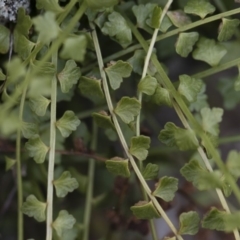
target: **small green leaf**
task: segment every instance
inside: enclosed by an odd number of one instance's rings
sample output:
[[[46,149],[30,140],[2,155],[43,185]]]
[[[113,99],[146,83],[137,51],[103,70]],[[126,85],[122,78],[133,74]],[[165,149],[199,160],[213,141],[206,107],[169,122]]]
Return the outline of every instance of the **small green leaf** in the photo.
[[[133,121],[135,116],[136,116],[140,113],[141,105],[137,99],[135,98],[126,97],[122,97],[120,101],[118,102],[116,107],[114,111],[120,117],[122,121],[128,124]]]
[[[26,142],[25,147],[27,149],[29,156],[34,158],[35,162],[39,164],[44,162],[46,157],[46,155],[49,149],[42,141],[38,135],[35,135],[34,137],[30,139]]]
[[[68,93],[70,89],[71,89],[73,85],[77,83],[80,78],[81,74],[80,68],[79,68],[73,59],[67,61],[63,70],[57,75],[60,83],[61,89],[63,93]]]
[[[229,40],[233,36],[236,31],[236,30],[240,23],[240,20],[238,19],[230,19],[222,18],[222,22],[219,28],[218,40],[221,41],[225,41]]]
[[[152,97],[152,100],[158,105],[166,105],[170,107],[172,107],[172,101],[170,93],[167,89],[163,88],[159,85],[158,85],[155,92]]]
[[[108,115],[106,114],[108,113],[101,111],[103,112],[95,113],[92,114],[93,118],[99,127],[106,128],[106,129],[110,128],[111,129],[115,129],[115,128],[110,116]]]
[[[73,132],[71,131],[75,131],[80,124],[80,120],[78,118],[74,113],[73,111],[65,111],[64,115],[56,122],[56,126],[59,130],[60,131],[62,136],[66,138],[67,137]]]
[[[147,165],[142,172],[142,174],[145,180],[150,180],[154,179],[158,177],[159,170],[159,166],[155,164],[149,163]]]
[[[143,201],[141,201],[139,202],[130,208],[134,215],[139,219],[147,219],[160,218],[160,215],[151,201],[149,202]]]
[[[156,6],[155,6],[152,13],[151,24],[152,27],[156,29],[158,29],[159,28],[161,23],[160,22],[161,17],[162,13],[162,9],[160,7]]]
[[[179,27],[179,28],[191,23],[191,19],[181,10],[177,10],[175,11],[168,11],[167,14],[174,26]]]
[[[207,63],[211,66],[217,66],[223,57],[227,52],[227,51],[223,45],[219,45],[221,44],[215,42],[215,40],[206,38],[205,37],[201,37],[199,41],[197,43],[197,48],[193,51],[192,55],[194,59],[203,61]]]
[[[47,108],[50,103],[50,100],[41,95],[37,96],[33,98],[32,96],[29,100],[29,103],[31,110],[39,116],[44,116],[46,112]]]
[[[193,47],[198,40],[199,36],[199,33],[197,32],[189,32],[187,33],[180,33],[177,41],[175,47],[176,47],[176,51],[179,55],[183,57],[187,57],[188,56],[191,51],[192,53]]]
[[[58,236],[61,237],[66,230],[71,229],[72,229],[74,224],[76,223],[76,219],[65,210],[61,210],[56,220],[54,221],[52,225],[55,230],[56,230]]]
[[[86,52],[87,44],[87,39],[85,35],[77,35],[79,36],[75,36],[69,37],[64,41],[63,48],[60,53],[60,57],[64,59],[72,59],[76,61],[82,62],[84,60]],[[78,54],[76,54],[76,49],[78,50]]]
[[[131,143],[130,147],[129,152],[139,160],[142,161],[146,159],[148,154],[148,150],[150,146],[150,142],[151,140],[150,138],[146,136],[140,136],[142,135],[136,137],[132,137],[131,139]]]
[[[126,78],[130,76],[131,74],[132,68],[130,64],[121,60],[120,60],[116,62],[110,62],[109,66],[106,68],[105,69],[106,72],[109,79],[110,84],[113,90],[115,90],[119,88],[121,83],[123,80],[123,78]]]
[[[22,128],[21,128],[23,136],[28,139],[34,137],[37,133],[38,135],[38,128],[37,124],[28,122],[22,122]]]
[[[1,24],[0,25],[0,53],[5,54],[8,52],[10,45],[10,30]]]
[[[47,44],[49,42],[57,37],[59,32],[59,27],[55,19],[55,14],[52,12],[45,12],[44,15],[35,17],[32,21],[33,21],[34,24],[36,29],[39,33],[38,37],[40,41]]]
[[[239,228],[240,214],[240,212],[238,212],[231,214],[228,213],[223,211],[219,211],[219,210],[213,207],[205,216],[203,219],[202,223],[202,227],[204,228],[221,231],[225,231],[229,232],[234,230],[235,229]]]
[[[191,76],[185,75],[180,75],[179,77],[180,81],[179,88],[178,86],[178,91],[189,103],[194,102],[196,101],[198,93],[199,93],[201,89],[203,84],[202,80],[193,78],[189,77]]]
[[[149,31],[150,29],[148,25],[147,26],[146,21],[149,16],[153,11],[153,10],[156,5],[157,4],[148,3],[144,5],[142,4],[138,5],[134,5],[132,8],[132,10],[137,20],[137,27],[140,28],[145,29],[143,30]]]
[[[115,175],[119,175],[125,177],[130,177],[129,162],[129,160],[128,159],[124,159],[117,157],[115,157],[111,159],[106,161],[106,166],[109,172]]]
[[[74,189],[78,188],[79,185],[76,179],[71,177],[71,176],[70,172],[66,171],[62,173],[62,174],[58,179],[53,181],[53,183],[55,187],[56,191],[56,195],[60,198],[62,198],[66,196],[69,192],[73,192],[74,190]]]
[[[1,67],[0,69],[0,81],[4,81],[6,79],[6,75],[4,74],[3,73]]]
[[[160,131],[160,133],[158,137],[158,139],[169,147],[177,147],[180,149],[178,150],[184,151],[192,149],[196,149],[198,146],[199,145],[194,132],[192,130],[188,129],[183,129],[176,126],[175,125],[174,123],[169,122],[165,124],[164,129]]]
[[[5,166],[5,171],[7,171],[11,169],[16,163],[16,160],[14,159],[8,158],[10,157],[5,156],[5,161],[6,165]]]
[[[36,7],[39,9],[45,9],[47,11],[51,11],[55,13],[59,13],[63,11],[63,9],[59,6],[58,1],[59,0],[37,0]]]
[[[99,2],[100,1],[90,0],[86,0],[86,2],[89,8],[96,9],[108,8],[112,7],[117,4],[118,4],[119,1],[117,0],[102,0]]]
[[[133,53],[135,54],[129,59],[128,58],[128,62],[132,65],[133,69],[134,72],[140,74],[138,75],[142,75],[143,68],[146,54],[144,50],[137,50]],[[156,72],[157,71],[155,67],[150,60],[148,67],[147,73],[151,76],[153,76]]]
[[[155,191],[153,193],[154,196],[161,198],[165,201],[168,202],[173,200],[176,190],[177,192],[178,186],[178,179],[171,177],[170,177],[164,176],[166,177],[162,177],[156,185],[155,187],[156,187]]]
[[[110,36],[111,37],[116,37],[116,39],[123,48],[126,48],[132,41],[132,35],[131,30],[126,21],[118,12],[113,11],[112,13],[108,15],[108,22],[105,22],[104,27],[103,25],[102,31],[103,33]]]
[[[229,171],[236,179],[240,177],[240,160],[239,162],[240,157],[240,153],[235,150],[231,150],[228,154],[226,162],[226,165]]]
[[[207,108],[202,108],[200,112],[202,119],[202,124],[203,130],[213,135],[214,136],[218,136],[219,134],[219,123],[222,121],[223,109],[219,108],[211,108],[213,109]]]
[[[142,79],[141,80],[138,85],[138,89],[139,91],[144,93],[148,95],[152,95],[154,94],[158,84],[156,78],[153,77],[149,75],[148,75]]]
[[[30,28],[32,27],[32,21],[29,15],[27,14],[26,13],[24,8],[20,8],[18,9],[17,22],[15,28],[16,32],[17,31],[26,37],[28,37]]]
[[[87,77],[86,78],[85,76],[80,78],[79,88],[83,96],[84,96],[88,98],[94,102],[99,103],[97,102],[102,102],[104,98],[104,95],[101,86],[101,80],[99,80]]]
[[[22,212],[30,217],[34,217],[38,222],[43,222],[45,219],[45,212],[47,204],[39,201],[38,200],[34,195],[29,195],[26,200],[27,201],[23,203],[22,208]]]
[[[188,0],[187,4],[184,8],[184,12],[190,14],[192,14],[200,16],[202,19],[206,17],[206,15],[211,14],[215,11],[215,7],[210,3],[209,4],[209,0]]]
[[[193,235],[197,234],[199,227],[200,218],[199,217],[197,212],[191,211],[190,212],[184,213],[181,214],[179,218],[180,223],[180,227],[179,232],[178,230],[179,235]]]

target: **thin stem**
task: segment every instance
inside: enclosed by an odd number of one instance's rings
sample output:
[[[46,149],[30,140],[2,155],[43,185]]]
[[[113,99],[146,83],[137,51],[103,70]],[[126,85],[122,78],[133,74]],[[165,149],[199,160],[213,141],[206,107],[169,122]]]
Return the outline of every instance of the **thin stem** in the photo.
[[[57,82],[56,73],[55,75],[52,79],[51,94],[51,106],[50,127],[50,148],[49,152],[48,171],[47,192],[47,208],[46,229],[46,240],[52,240],[52,234],[53,210],[53,192],[54,170],[55,153],[56,137],[56,127],[55,125],[56,121],[56,117],[57,95]],[[52,62],[55,66],[57,70],[58,58],[58,52],[56,51],[52,56]]]
[[[229,172],[226,167],[215,148],[207,135],[206,135],[201,126],[198,122],[194,117],[185,103],[181,96],[175,88],[173,84],[166,74],[164,70],[158,60],[156,54],[153,53],[151,59],[161,77],[161,79],[165,86],[167,88],[178,104],[180,108],[184,114],[195,131],[204,142],[208,151],[209,151],[215,161],[216,164],[225,176],[240,204],[240,193],[239,188],[235,181],[233,177]],[[145,40],[136,28],[128,18],[122,13],[129,26],[137,39],[141,44],[145,51],[147,51],[148,47],[147,43]]]
[[[235,135],[237,136],[233,136],[223,137],[219,139],[219,144],[225,144],[229,143],[238,142],[240,141],[240,135]]]
[[[168,32],[162,34],[157,37],[156,42],[178,34],[182,32],[187,31],[207,23],[221,19],[221,18],[233,15],[240,13],[240,8],[236,8],[236,9],[224,12],[201,20],[197,21],[194,22],[179,28],[177,28]],[[137,44],[132,46],[127,49],[125,49],[111,55],[104,59],[104,63],[117,59],[138,49],[140,49],[142,48],[141,44]],[[83,68],[82,72],[85,73],[89,71],[95,66],[97,65],[97,62],[93,63],[84,68]],[[152,40],[147,40],[147,42],[150,42]]]
[[[183,240],[183,238],[179,235],[178,234],[176,229],[160,205],[157,200],[152,194],[150,189],[142,175],[133,157],[129,152],[128,146],[125,139],[121,129],[117,118],[115,114],[108,86],[106,75],[104,71],[104,66],[100,48],[97,35],[93,23],[90,22],[90,26],[93,30],[92,35],[95,48],[99,65],[99,68],[103,83],[103,87],[106,99],[116,130],[121,142],[123,148],[134,170],[134,171],[138,178],[140,182],[143,186],[150,199],[153,203],[157,210],[166,222],[170,228],[177,238],[179,240]]]
[[[83,119],[91,116],[92,114],[92,113],[101,111],[102,110],[106,110],[108,109],[107,105],[102,105],[104,106],[97,107],[89,110],[83,111],[78,114],[77,113],[77,117],[80,119]]]
[[[174,108],[180,119],[186,129],[192,130],[188,122],[182,112],[178,105],[175,103],[173,103]],[[227,213],[231,213],[231,212],[228,206],[227,202],[221,189],[216,188],[216,191],[221,204],[223,208]],[[205,165],[209,172],[213,172],[212,166],[211,165],[206,155],[201,146],[200,145],[197,149],[199,154],[201,157]],[[240,240],[240,236],[239,233],[237,229],[234,229],[233,232],[236,240]]]
[[[20,125],[17,130],[16,147],[16,157],[17,177],[17,182],[18,202],[18,240],[23,240],[24,238],[24,231],[23,227],[24,225],[23,218],[23,214],[21,210],[23,202],[22,180],[21,158],[21,127],[23,119],[23,115],[25,100],[26,99],[27,85],[26,85],[23,91],[20,103],[19,114],[19,123]]]
[[[88,240],[89,238],[89,229],[91,214],[92,205],[93,191],[94,178],[95,164],[95,160],[91,158],[90,160],[89,158],[88,176],[88,180],[87,191],[85,206],[84,221],[84,227],[83,240]],[[93,128],[91,145],[91,149],[94,151],[96,151],[97,139],[97,127],[95,122],[93,120]]]

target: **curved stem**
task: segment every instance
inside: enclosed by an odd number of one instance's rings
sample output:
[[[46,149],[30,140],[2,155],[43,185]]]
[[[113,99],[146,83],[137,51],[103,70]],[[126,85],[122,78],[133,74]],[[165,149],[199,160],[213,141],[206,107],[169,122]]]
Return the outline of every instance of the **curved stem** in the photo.
[[[56,73],[55,75],[52,79],[51,94],[51,106],[50,127],[50,145],[48,167],[48,171],[47,192],[47,208],[46,229],[46,240],[52,240],[52,234],[53,210],[53,192],[54,170],[55,153],[56,137],[56,127],[55,125],[56,121],[56,117],[57,95],[57,82]],[[57,70],[58,56],[57,50],[52,56],[52,62],[55,66]]]
[[[95,29],[94,25],[90,22],[90,26],[93,30],[92,35],[95,48],[99,65],[99,68],[102,79],[103,87],[106,99],[112,119],[121,142],[123,148],[134,170],[134,171],[143,187],[150,199],[153,203],[157,210],[166,222],[170,228],[177,238],[179,240],[183,240],[183,239],[178,233],[175,227],[162,208],[155,197],[152,194],[150,189],[142,175],[133,157],[129,152],[128,146],[121,129],[117,118],[115,114],[108,86],[106,75],[104,71],[104,66],[103,62],[100,48],[97,35]]]
[[[91,214],[92,205],[93,191],[94,178],[95,164],[95,160],[91,158],[90,160],[89,158],[88,174],[88,178],[87,193],[85,205],[84,220],[84,227],[83,240],[88,240],[89,238],[89,229]],[[95,122],[93,120],[93,127],[91,145],[91,150],[96,151],[97,139],[97,126]]]
[[[188,122],[183,114],[181,110],[177,104],[173,102],[173,106],[181,121],[185,128],[188,129],[192,130]],[[209,172],[213,172],[212,166],[211,165],[206,155],[201,146],[200,145],[197,149],[197,150],[203,161],[205,165]],[[227,213],[231,213],[231,212],[228,206],[227,202],[221,189],[216,188],[216,191],[221,204],[223,208]],[[239,229],[234,229],[233,232],[236,240],[240,240],[240,236],[238,230]]]

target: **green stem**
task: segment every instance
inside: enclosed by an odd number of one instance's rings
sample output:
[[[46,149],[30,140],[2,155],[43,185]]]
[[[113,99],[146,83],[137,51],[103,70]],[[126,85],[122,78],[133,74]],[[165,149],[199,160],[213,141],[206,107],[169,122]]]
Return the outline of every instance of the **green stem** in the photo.
[[[225,144],[229,143],[238,142],[240,141],[240,135],[236,135],[236,136],[223,137],[219,139],[219,144]]]
[[[232,10],[221,13],[201,20],[197,21],[194,22],[179,28],[177,28],[168,32],[162,34],[157,37],[156,42],[178,34],[182,32],[187,31],[189,30],[210,22],[218,20],[224,17],[225,17],[240,13],[240,8],[239,8]],[[104,63],[114,60],[132,52],[138,49],[140,49],[142,48],[141,44],[137,44],[132,46],[127,49],[125,49],[111,55],[104,59]],[[84,68],[83,68],[82,72],[85,73],[89,71],[97,65],[97,62],[96,62],[94,63],[93,63]],[[147,42],[150,42],[152,40],[147,40]]]
[[[225,176],[240,204],[240,192],[238,186],[235,181],[233,177],[228,171],[225,165],[220,157],[218,153],[212,144],[209,138],[202,129],[201,125],[198,122],[194,117],[188,108],[181,96],[175,88],[173,84],[166,74],[164,70],[158,60],[156,54],[152,54],[152,55],[151,59],[161,77],[162,81],[167,89],[168,89],[170,93],[174,98],[182,111],[195,131],[203,141],[207,149],[212,156],[216,163],[216,164]],[[128,18],[122,13],[124,17],[135,36],[142,46],[145,51],[149,50],[148,49],[148,44],[136,28]],[[236,10],[240,11],[240,8]]]
[[[20,125],[17,130],[16,149],[16,156],[17,176],[17,181],[18,201],[18,240],[23,240],[24,238],[24,228],[23,230],[24,225],[23,218],[23,214],[21,210],[23,202],[22,176],[21,161],[21,127],[23,119],[23,114],[25,101],[26,97],[27,87],[26,85],[23,91],[20,103],[19,114],[19,121]]]
[[[103,83],[103,87],[106,99],[110,113],[118,135],[120,139],[123,148],[128,158],[129,159],[134,171],[143,187],[144,187],[145,191],[153,203],[157,210],[166,222],[170,228],[177,238],[179,240],[183,240],[183,239],[178,233],[176,229],[160,205],[155,197],[153,196],[151,191],[148,185],[142,175],[133,157],[129,152],[129,150],[128,146],[121,129],[117,118],[114,112],[114,108],[112,102],[108,86],[106,75],[104,71],[104,66],[101,52],[99,44],[97,35],[95,30],[95,26],[90,21],[90,26],[93,30],[92,35],[96,53],[99,65],[99,68]]]
[[[80,112],[81,113],[77,114],[77,116],[79,119],[83,119],[91,116],[93,114],[91,113],[98,112],[103,110],[107,110],[108,109],[107,105],[102,105],[104,106],[97,107],[93,109],[88,110]]]
[[[46,229],[46,240],[52,240],[52,234],[53,210],[53,192],[54,170],[55,154],[56,136],[56,117],[57,95],[57,80],[56,73],[55,75],[52,79],[51,94],[51,106],[50,127],[50,145],[48,167],[48,171],[47,192],[47,208]],[[56,51],[52,56],[52,62],[55,66],[57,70],[58,58],[58,52]]]
[[[70,22],[63,32],[61,34],[55,41],[54,43],[48,51],[44,56],[39,62],[39,68],[35,68],[24,81],[20,84],[19,85],[19,91],[15,91],[12,95],[11,97],[12,101],[8,101],[4,103],[3,104],[1,110],[1,117],[0,121],[5,118],[8,111],[12,106],[14,106],[16,100],[20,95],[22,90],[30,81],[39,70],[43,65],[44,63],[50,59],[53,53],[57,51],[65,39],[75,26],[76,24],[85,12],[87,8],[85,1],[84,1],[76,13],[72,18]]]
[[[220,65],[206,70],[195,74],[193,75],[192,76],[192,77],[197,78],[204,78],[206,77],[214,74],[236,66],[240,63],[240,58],[238,58],[236,59],[223,64],[220,64]]]
[[[187,121],[181,110],[177,104],[175,103],[173,103],[174,108],[179,117],[185,128],[190,130],[193,131]],[[216,192],[223,208],[227,213],[231,213],[231,212],[228,206],[227,202],[221,189],[216,188]],[[212,166],[211,165],[205,153],[202,148],[202,147],[199,146],[197,150],[203,161],[205,165],[209,172],[213,172]],[[234,228],[233,233],[234,235],[236,240],[240,240],[240,236],[238,230]]]
[[[88,240],[89,238],[89,229],[91,214],[92,205],[93,191],[94,178],[95,164],[95,160],[93,159],[89,159],[88,179],[87,192],[85,205],[84,222],[84,227],[83,240]],[[95,151],[96,150],[97,140],[97,127],[94,121],[93,122],[93,128],[91,146],[91,150]]]

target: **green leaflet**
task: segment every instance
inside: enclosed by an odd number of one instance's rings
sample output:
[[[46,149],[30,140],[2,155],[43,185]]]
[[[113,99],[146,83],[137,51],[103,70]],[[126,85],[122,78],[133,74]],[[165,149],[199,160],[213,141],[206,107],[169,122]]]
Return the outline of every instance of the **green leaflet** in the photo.
[[[238,19],[229,19],[223,18],[219,29],[218,40],[221,41],[226,41],[230,39],[234,34],[236,31],[236,30],[240,23],[240,20]]]
[[[75,35],[67,38],[64,42],[63,47],[60,53],[61,58],[66,59],[72,59],[76,61],[82,62],[84,60],[86,52],[87,44],[87,40],[86,36],[82,34],[83,35]],[[78,49],[78,54],[76,54],[76,49]]]
[[[191,211],[190,212],[186,212],[181,214],[179,218],[180,223],[180,227],[178,232],[179,232],[180,235],[194,235],[198,232],[199,228],[199,225],[200,219],[197,212]]]
[[[193,51],[192,55],[194,59],[203,61],[207,63],[211,66],[217,66],[223,57],[227,52],[227,51],[224,46],[220,44],[215,42],[215,40],[206,38],[205,37],[201,37],[199,41],[197,43],[197,48]]]
[[[39,9],[45,9],[47,11],[51,11],[55,13],[59,13],[63,11],[63,10],[59,5],[57,0],[37,0],[36,7]]]
[[[67,137],[73,132],[71,131],[75,131],[80,124],[80,120],[76,117],[73,111],[68,111],[70,110],[66,111],[65,111],[64,115],[56,122],[56,126],[59,130],[60,131],[62,136],[66,138]]]
[[[53,227],[56,231],[58,236],[61,237],[63,237],[62,236],[66,230],[72,229],[74,224],[76,223],[76,219],[65,210],[61,210],[58,215],[57,219],[54,221],[52,225]]]
[[[155,6],[152,13],[151,22],[151,27],[156,28],[154,29],[158,29],[160,26],[160,20],[162,13],[162,9],[160,7],[156,6]]]
[[[0,69],[0,81],[4,81],[6,79],[6,75],[4,74],[3,73],[1,67]]]
[[[240,153],[235,150],[231,150],[228,154],[226,162],[226,165],[229,171],[236,179],[240,177],[240,163],[239,161],[240,157]]]
[[[142,4],[138,5],[134,5],[132,8],[132,10],[137,20],[137,27],[141,28],[149,32],[151,31],[151,29],[147,24],[146,22],[149,16],[152,12],[156,4],[148,3],[144,5]]]
[[[214,136],[218,136],[219,134],[219,123],[222,121],[223,109],[219,108],[211,108],[213,109],[207,108],[202,108],[200,112],[202,119],[202,126],[204,130],[205,131],[213,135]]]
[[[214,207],[204,216],[204,217],[202,221],[202,226],[203,228],[212,229],[220,231],[226,231],[228,232],[233,230],[237,228],[239,228],[240,214],[239,212],[238,212],[231,214],[227,213],[224,211],[220,211]]]
[[[173,24],[174,26],[179,27],[179,28],[191,23],[191,19],[181,10],[177,10],[175,11],[169,11],[168,10],[167,15]]]
[[[210,0],[188,0],[188,1],[185,7],[184,8],[184,12],[190,14],[192,14],[200,16],[202,19],[206,17],[206,15],[211,14],[215,11],[215,7],[208,1]]]
[[[150,180],[154,179],[158,177],[159,170],[159,166],[155,164],[149,163],[148,163],[146,167],[143,169],[142,174],[145,180]]]
[[[39,116],[44,116],[46,113],[47,108],[50,103],[50,100],[41,95],[38,96],[29,98],[29,105],[32,111],[38,115]]]
[[[120,117],[122,121],[128,124],[133,121],[135,116],[137,116],[140,112],[141,105],[137,99],[135,98],[126,97],[122,97],[120,101],[118,102],[116,107],[114,110],[115,113]]]
[[[49,147],[48,147],[43,143],[41,139],[38,135],[35,135],[27,141],[25,145],[25,147],[28,152],[29,156],[34,158],[35,162],[39,164],[44,162],[46,157],[46,155],[49,149]]]
[[[195,102],[197,98],[197,96],[201,89],[203,84],[202,80],[193,78],[189,77],[191,76],[185,75],[180,75],[179,77],[180,83],[178,88],[178,92],[188,101],[186,102],[192,103],[190,102]]]
[[[56,195],[61,198],[65,197],[69,192],[73,192],[74,190],[74,189],[78,188],[79,185],[76,179],[71,177],[71,175],[69,171],[66,171],[62,173],[62,174],[58,179],[53,181],[53,183],[55,187],[56,191]]]
[[[139,91],[144,93],[148,95],[153,95],[156,89],[158,84],[156,78],[153,77],[149,75],[146,76],[142,79],[141,80],[138,85],[138,89]]]
[[[99,80],[87,77],[83,76],[85,77],[81,77],[80,80],[79,86],[78,86],[82,95],[88,98],[92,101],[96,103],[103,102],[104,98],[104,95],[101,86],[101,80]]]
[[[0,53],[5,54],[8,52],[10,44],[10,30],[4,26],[0,24]]]
[[[23,204],[22,208],[22,212],[30,217],[34,217],[38,222],[43,222],[45,219],[45,212],[47,204],[39,201],[38,200],[34,195],[29,195],[26,200]]]
[[[59,80],[62,92],[64,93],[68,93],[70,89],[71,89],[73,85],[77,83],[81,75],[81,72],[79,67],[77,67],[77,65],[75,61],[71,59],[67,61],[64,68],[57,76]]]
[[[120,60],[116,62],[110,62],[110,63],[106,69],[105,67],[105,70],[109,79],[110,85],[111,86],[113,90],[115,90],[119,88],[121,83],[123,80],[123,78],[126,78],[130,76],[131,75],[132,67],[130,64],[121,60]]]
[[[93,0],[86,0],[86,2],[88,6],[89,7],[95,9],[109,8],[114,6],[114,5],[118,4],[118,0],[101,0],[101,2]]]
[[[156,185],[155,187],[156,187],[153,193],[154,196],[161,198],[165,201],[167,202],[172,201],[178,188],[178,179],[171,177],[164,176],[166,177],[162,177]]]
[[[170,107],[172,107],[172,99],[170,93],[167,89],[163,88],[162,87],[158,85],[155,92],[152,97],[152,100],[158,105],[166,105]]]
[[[99,127],[105,128],[108,129],[115,129],[115,127],[111,119],[111,116],[107,115],[107,113],[103,111],[102,111],[98,113],[94,113],[92,114],[93,118]]]
[[[16,160],[8,157],[6,155],[5,157],[5,171],[8,171],[9,170],[16,164]]]
[[[148,150],[150,146],[150,141],[152,140],[148,137],[144,136],[138,136],[136,137],[132,137],[131,139],[131,143],[130,147],[129,152],[133,155],[139,160],[142,161],[146,159],[148,154]]]
[[[28,139],[34,137],[37,133],[38,135],[38,128],[37,124],[28,122],[22,122],[22,126],[21,128],[23,136]]]
[[[105,23],[102,29],[102,32],[105,34],[110,36],[111,37],[115,37],[117,41],[123,48],[126,48],[132,41],[132,35],[131,31],[124,18],[117,12],[113,11],[112,13],[108,15],[108,22]]]
[[[129,160],[128,159],[124,159],[117,157],[115,157],[111,159],[106,161],[106,167],[108,170],[110,172],[115,175],[119,175],[125,177],[130,177],[129,162]]]
[[[177,147],[182,151],[193,149],[196,149],[198,146],[198,141],[196,138],[195,134],[192,130],[188,129],[183,129],[176,126],[175,125],[174,123],[169,122],[165,124],[164,129],[160,131],[160,133],[158,137],[158,139],[169,147]]]
[[[193,48],[193,47],[198,40],[199,36],[198,32],[189,32],[187,33],[180,33],[177,41],[175,47],[176,47],[176,51],[180,56],[185,57],[186,57],[192,52]]]
[[[46,44],[57,37],[60,30],[58,25],[55,19],[55,14],[52,12],[45,12],[44,15],[33,18],[33,22],[37,31],[39,32],[39,41],[40,41]]]
[[[147,219],[160,218],[160,214],[159,214],[151,201],[149,202],[143,201],[141,201],[139,202],[130,208],[134,215],[139,219]]]

